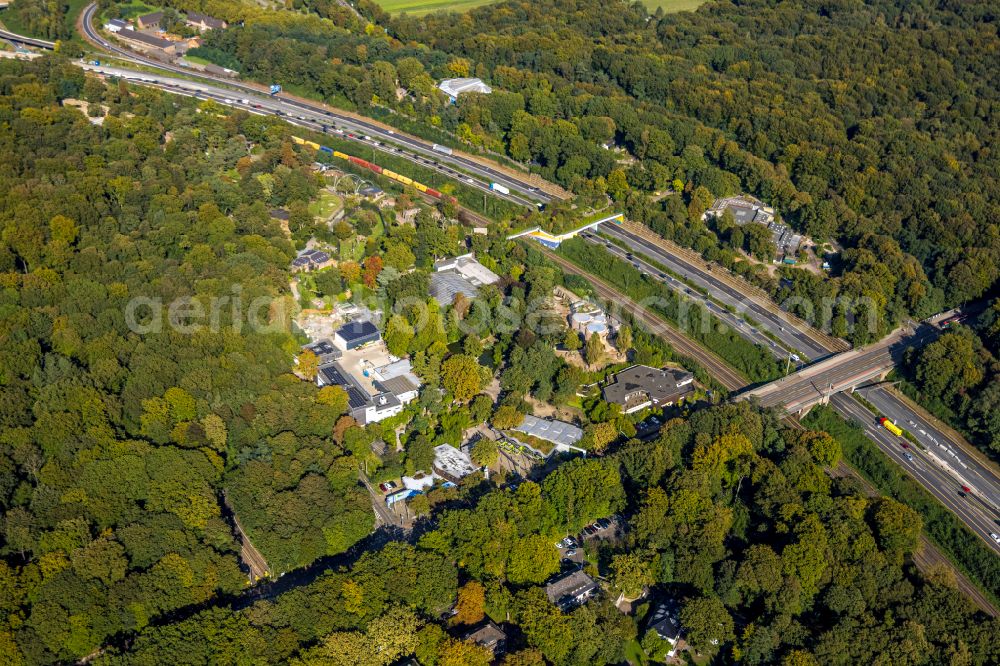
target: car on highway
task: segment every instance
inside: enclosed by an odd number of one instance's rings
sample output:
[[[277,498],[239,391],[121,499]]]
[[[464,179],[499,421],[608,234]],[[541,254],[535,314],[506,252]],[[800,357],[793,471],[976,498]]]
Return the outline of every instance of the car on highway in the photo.
[[[962,484],[961,489],[964,493],[971,493],[972,491],[970,487]]]
[[[912,462],[914,459],[913,455],[911,453],[907,452],[904,454],[907,460]]]
[[[995,533],[990,533],[990,536],[996,543],[1000,544],[1000,535],[999,535]]]
[[[909,444],[906,442],[900,442],[901,447],[905,449],[907,449],[909,448]]]

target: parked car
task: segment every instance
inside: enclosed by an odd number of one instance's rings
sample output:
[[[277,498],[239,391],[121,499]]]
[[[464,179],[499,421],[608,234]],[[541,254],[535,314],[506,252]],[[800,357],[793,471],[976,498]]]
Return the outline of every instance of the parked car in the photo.
[[[566,551],[565,556],[568,557],[574,557],[577,553],[578,552],[574,549],[570,549]]]
[[[584,528],[584,533],[588,536],[592,536],[598,533],[598,529],[592,525],[589,525]]]
[[[391,481],[380,483],[379,487],[382,492],[387,493],[397,488],[397,484]]]

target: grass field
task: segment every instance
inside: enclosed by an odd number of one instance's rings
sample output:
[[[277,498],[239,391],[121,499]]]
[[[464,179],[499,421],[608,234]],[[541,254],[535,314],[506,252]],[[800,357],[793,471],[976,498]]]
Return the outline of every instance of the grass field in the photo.
[[[685,11],[692,11],[701,5],[707,0],[642,0],[644,5],[651,11],[655,11],[658,7],[662,7],[665,13]]]
[[[463,12],[467,10],[494,2],[496,0],[375,0],[387,12],[394,14],[406,13],[412,15],[421,15],[436,11],[450,11]]]
[[[319,221],[325,222],[343,206],[343,199],[330,191],[324,189],[320,193],[317,199],[310,203],[308,207],[309,212]]]

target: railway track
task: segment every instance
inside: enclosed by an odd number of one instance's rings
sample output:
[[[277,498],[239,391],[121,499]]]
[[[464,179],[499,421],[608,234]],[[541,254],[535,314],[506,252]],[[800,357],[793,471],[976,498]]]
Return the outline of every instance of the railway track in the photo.
[[[730,392],[748,386],[748,380],[730,367],[719,356],[687,337],[680,331],[666,322],[663,318],[638,305],[619,291],[602,280],[593,276],[566,259],[544,248],[545,255],[564,270],[584,277],[594,285],[595,290],[600,297],[609,301],[617,308],[626,312],[648,327],[650,331],[665,338],[675,350],[699,363]]]

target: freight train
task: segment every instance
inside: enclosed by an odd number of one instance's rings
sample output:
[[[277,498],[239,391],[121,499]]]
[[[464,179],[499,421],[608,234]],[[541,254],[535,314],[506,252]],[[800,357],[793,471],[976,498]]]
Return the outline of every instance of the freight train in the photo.
[[[418,191],[431,197],[454,204],[458,203],[456,198],[429,187],[406,176],[384,168],[372,162],[358,158],[305,139],[292,135],[293,142],[336,157],[398,182],[404,185],[413,187]]]

